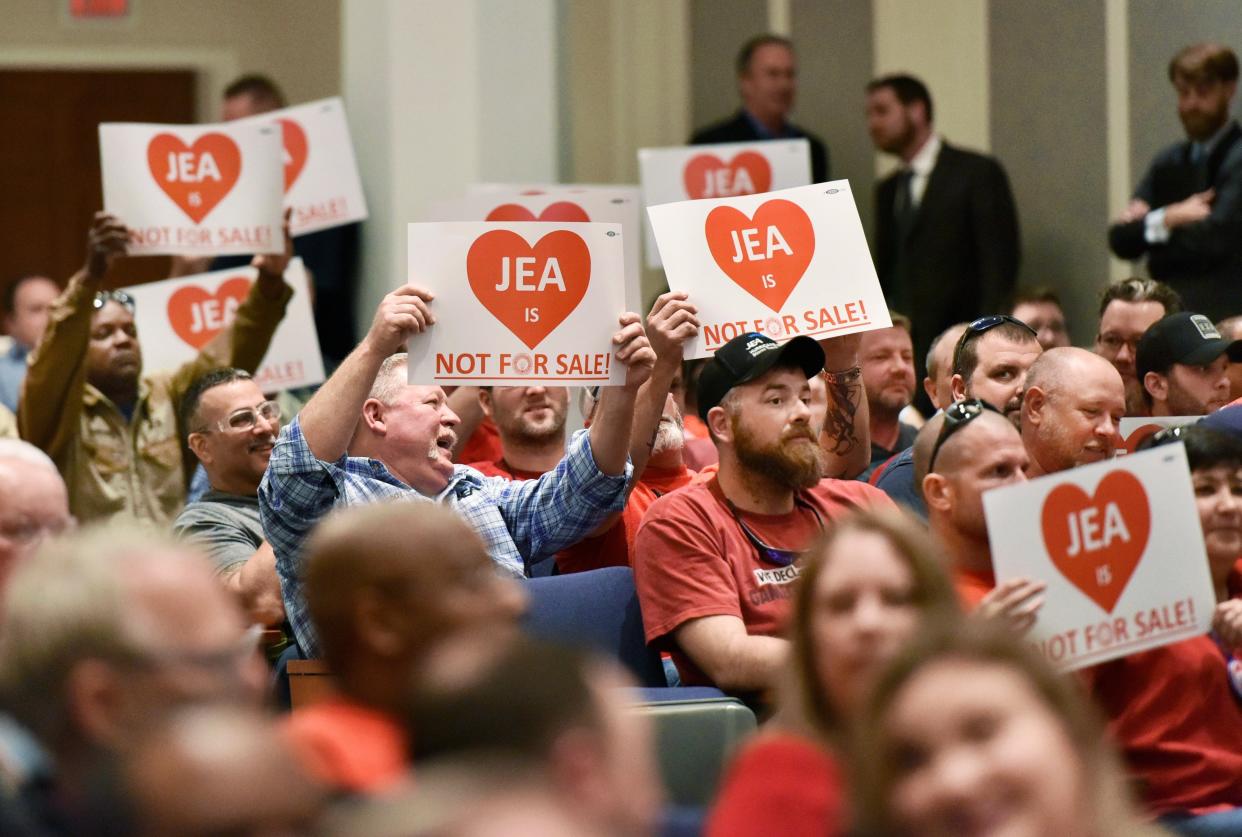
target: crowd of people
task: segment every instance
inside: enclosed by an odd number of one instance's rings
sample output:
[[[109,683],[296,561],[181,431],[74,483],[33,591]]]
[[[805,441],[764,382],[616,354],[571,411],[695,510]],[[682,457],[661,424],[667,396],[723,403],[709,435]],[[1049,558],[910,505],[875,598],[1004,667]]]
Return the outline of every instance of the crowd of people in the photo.
[[[0,833],[17,835],[420,834],[645,835],[660,829],[714,835],[1224,835],[1242,831],[1242,576],[1242,300],[1230,285],[1242,269],[1235,173],[1242,169],[1242,130],[1228,115],[1239,68],[1228,48],[1200,43],[1177,53],[1168,69],[1188,139],[1159,156],[1107,237],[1117,254],[1147,258],[1152,275],[1106,285],[1092,347],[1072,347],[1066,313],[1053,289],[1017,287],[1018,213],[998,161],[951,145],[935,131],[930,91],[911,75],[882,76],[865,89],[867,123],[877,147],[902,163],[878,188],[875,256],[893,326],[824,340],[738,335],[706,360],[684,362],[684,346],[700,330],[694,298],[673,290],[607,324],[623,384],[577,391],[555,386],[441,387],[408,383],[405,344],[437,325],[436,297],[413,279],[385,296],[361,340],[334,336],[331,376],[302,401],[263,391],[253,378],[292,292],[282,277],[295,248],[253,257],[258,278],[228,327],[176,370],[145,362],[130,295],[105,288],[130,236],[123,219],[98,212],[87,235],[85,266],[63,286],[37,275],[9,283],[3,298],[11,348],[0,359],[0,673]],[[1114,457],[1123,417],[1181,418],[1142,445],[1184,444],[1216,602],[1212,631],[1065,675],[1024,642],[1049,594],[1045,578],[996,579],[983,494]],[[669,818],[649,716],[633,707],[634,673],[600,652],[525,635],[529,578],[630,567],[647,645],[662,655],[668,687],[712,687],[750,707],[762,726],[730,759],[710,809]],[[733,119],[695,134],[695,143],[808,136],[816,179],[829,177],[828,146],[789,121],[797,71],[791,42],[765,35],[745,45],[736,65],[743,107]],[[330,695],[285,712],[271,686],[291,660],[318,661],[331,676]],[[244,117],[284,102],[271,82],[251,77],[228,88],[225,113]],[[572,403],[585,428],[566,433]]]

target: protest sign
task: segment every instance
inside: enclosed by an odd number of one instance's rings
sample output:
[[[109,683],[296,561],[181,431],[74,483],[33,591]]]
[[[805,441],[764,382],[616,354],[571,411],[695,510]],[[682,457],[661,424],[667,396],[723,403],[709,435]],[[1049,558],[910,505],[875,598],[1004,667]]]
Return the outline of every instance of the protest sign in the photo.
[[[571,185],[561,186],[518,187],[503,189],[493,185],[486,188],[476,189],[462,199],[435,204],[428,213],[428,221],[488,221],[503,222],[536,221],[616,223],[622,226],[627,290],[626,310],[642,313],[640,247],[640,194],[638,188],[625,186],[579,189]]]
[[[1178,416],[1176,417],[1123,417],[1119,424],[1119,433],[1122,440],[1117,449],[1117,454],[1122,455],[1135,452],[1139,443],[1148,437],[1164,428],[1181,426],[1197,423],[1203,416]]]
[[[268,124],[179,126],[129,123],[103,123],[99,129],[104,208],[130,228],[129,255],[165,254],[195,256],[281,252],[283,248],[281,199],[282,185],[281,142],[278,128]]]
[[[997,583],[1020,576],[1047,583],[1045,602],[1028,637],[1053,663],[1069,671],[1202,634],[1209,629],[1216,603],[1184,447],[1179,443],[1105,462],[1084,466],[985,493],[983,501]]]
[[[742,197],[688,201],[651,207],[647,209],[659,244],[670,289],[686,291],[702,325],[700,335],[687,344],[687,358],[708,357],[721,345],[740,334],[756,330],[780,342],[801,334],[819,339],[891,326],[890,320],[848,182],[835,182]]]
[[[284,205],[292,210],[290,222],[291,235],[296,236],[367,219],[368,213],[343,104],[340,98],[334,97],[256,115],[230,124],[262,124],[279,126],[283,147]]]
[[[194,358],[204,346],[232,323],[237,309],[247,296],[257,276],[257,268],[244,267],[170,279],[126,288],[135,303],[134,314],[144,353],[148,360],[158,362],[158,368],[173,368]],[[266,393],[323,383],[325,378],[308,289],[308,278],[300,259],[290,261],[284,279],[294,290],[284,318],[277,327],[268,350],[254,376],[256,381]]]
[[[523,385],[544,384],[618,385],[624,383],[625,369],[613,359],[611,337],[618,328],[626,297],[622,228],[616,224],[569,222],[472,223],[421,223],[408,225],[408,273],[421,286],[437,294],[431,308],[438,322],[409,341],[409,381],[420,384]]]
[[[806,139],[793,139],[644,149],[639,149],[639,162],[644,204],[648,207],[685,200],[743,196],[811,184],[810,145]],[[661,254],[648,227],[647,240],[647,265],[654,269],[662,266]]]

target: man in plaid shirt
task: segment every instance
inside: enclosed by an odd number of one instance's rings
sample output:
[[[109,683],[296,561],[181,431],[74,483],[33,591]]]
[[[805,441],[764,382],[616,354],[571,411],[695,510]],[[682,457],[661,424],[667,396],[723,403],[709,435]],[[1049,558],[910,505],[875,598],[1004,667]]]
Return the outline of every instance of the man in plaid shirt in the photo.
[[[398,499],[449,503],[480,534],[499,570],[520,577],[531,563],[575,543],[624,506],[631,469],[627,458],[637,390],[649,377],[655,358],[637,314],[623,314],[612,340],[617,361],[627,368],[625,385],[604,388],[592,427],[575,435],[559,465],[539,479],[521,482],[485,477],[471,468],[450,462],[458,420],[440,387],[406,384],[406,357],[396,353],[409,338],[434,324],[431,293],[408,284],[384,297],[367,335],[280,436],[259,490],[261,521],[276,556],[286,611],[302,651],[309,657],[319,656],[319,646],[301,588],[300,555],[303,541],[320,518],[334,506]]]

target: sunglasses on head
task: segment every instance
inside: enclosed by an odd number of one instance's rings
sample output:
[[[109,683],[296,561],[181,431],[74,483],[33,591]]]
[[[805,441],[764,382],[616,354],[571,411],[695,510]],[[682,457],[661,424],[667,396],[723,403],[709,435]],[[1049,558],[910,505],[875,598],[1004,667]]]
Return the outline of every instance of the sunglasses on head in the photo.
[[[126,308],[132,312],[135,308],[135,301],[130,295],[123,291],[117,290],[104,290],[96,293],[93,302],[93,306],[95,310],[100,310],[110,301],[114,301]]]
[[[1026,323],[1010,315],[989,315],[977,319],[969,323],[955,346],[953,358],[953,369],[957,369],[962,350],[971,340],[1002,324],[1007,323],[1017,325],[1029,332],[1034,338],[1038,333]]]
[[[730,501],[726,499],[726,505],[746,538],[755,549],[761,559],[781,567],[788,567],[801,557],[805,550],[791,550],[774,547],[767,544],[742,520],[735,505]],[[819,529],[822,533],[825,527],[819,511],[812,505],[795,497],[795,505],[801,507],[809,509],[814,515]]]
[[[1000,415],[1000,411],[987,402],[977,399],[967,399],[950,404],[944,411],[944,422],[935,442],[928,467],[928,473],[933,472],[937,456],[944,443],[955,433],[987,410]]]

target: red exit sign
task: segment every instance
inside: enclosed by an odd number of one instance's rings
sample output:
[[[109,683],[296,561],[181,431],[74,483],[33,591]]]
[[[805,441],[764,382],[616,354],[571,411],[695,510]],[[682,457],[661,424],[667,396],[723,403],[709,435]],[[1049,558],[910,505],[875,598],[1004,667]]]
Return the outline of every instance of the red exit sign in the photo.
[[[116,18],[127,16],[129,10],[129,0],[69,0],[69,13],[72,18],[79,19]]]

